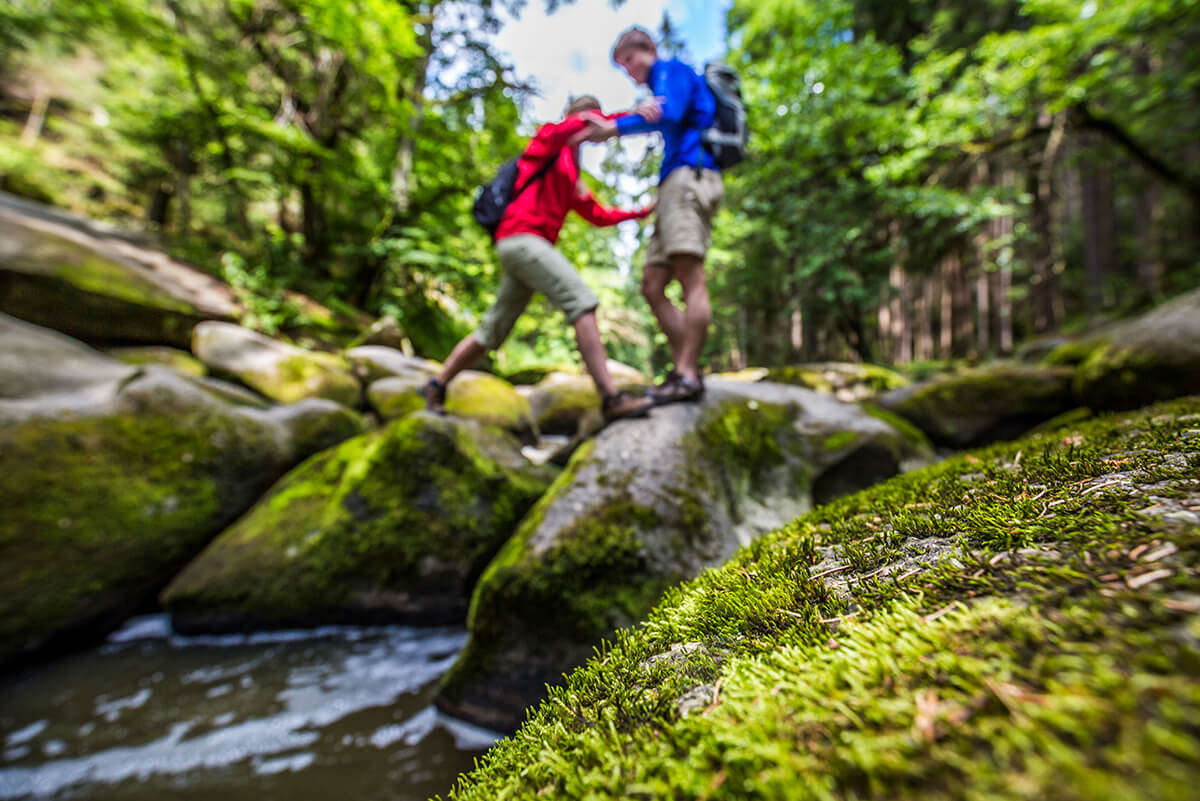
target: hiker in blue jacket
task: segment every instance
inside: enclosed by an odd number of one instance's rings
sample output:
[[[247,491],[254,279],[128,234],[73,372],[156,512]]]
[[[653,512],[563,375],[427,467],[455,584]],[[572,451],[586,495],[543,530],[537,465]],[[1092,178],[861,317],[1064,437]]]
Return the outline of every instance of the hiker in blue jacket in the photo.
[[[701,144],[702,131],[712,124],[716,103],[704,79],[686,64],[677,60],[659,60],[654,40],[643,28],[634,27],[621,35],[612,49],[612,58],[635,83],[649,86],[658,101],[658,106],[640,106],[637,113],[614,120],[594,119],[592,140],[658,131],[664,139],[664,154],[660,174],[655,225],[647,247],[641,290],[669,343],[675,367],[651,393],[658,404],[701,399],[704,389],[698,363],[711,318],[711,307],[704,276],[704,260],[711,241],[712,219],[723,195],[722,175],[712,155]],[[681,311],[664,292],[673,279],[680,282],[684,307]]]

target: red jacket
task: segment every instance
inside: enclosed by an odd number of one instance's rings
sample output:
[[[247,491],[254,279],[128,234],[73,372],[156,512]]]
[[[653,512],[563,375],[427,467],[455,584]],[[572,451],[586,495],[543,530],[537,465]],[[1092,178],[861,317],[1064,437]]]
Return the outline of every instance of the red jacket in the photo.
[[[521,188],[546,160],[557,155],[556,162],[538,181],[523,192],[507,207],[495,234],[495,241],[515,235],[530,234],[542,237],[552,243],[556,243],[567,212],[572,210],[596,226],[611,226],[623,221],[646,216],[647,210],[628,211],[601,206],[579,180],[579,170],[574,149],[566,145],[570,138],[584,129],[587,123],[580,117],[572,115],[560,122],[541,126],[518,161],[517,188]]]

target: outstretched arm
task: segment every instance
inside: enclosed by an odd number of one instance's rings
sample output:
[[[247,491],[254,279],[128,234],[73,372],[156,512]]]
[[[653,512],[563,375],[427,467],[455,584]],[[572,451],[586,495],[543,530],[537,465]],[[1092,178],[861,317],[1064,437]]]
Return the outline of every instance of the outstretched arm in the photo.
[[[654,204],[641,209],[633,210],[625,210],[603,206],[586,190],[581,186],[573,196],[572,209],[587,221],[599,227],[611,226],[627,220],[642,218],[649,215],[654,209]]]

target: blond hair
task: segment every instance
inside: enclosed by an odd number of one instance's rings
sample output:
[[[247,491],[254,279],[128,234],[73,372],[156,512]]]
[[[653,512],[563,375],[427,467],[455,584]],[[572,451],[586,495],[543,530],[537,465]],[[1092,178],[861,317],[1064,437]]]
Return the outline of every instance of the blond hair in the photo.
[[[613,47],[611,56],[614,63],[621,53],[630,49],[642,50],[657,55],[657,48],[651,35],[643,28],[634,26],[620,35]]]
[[[565,112],[566,116],[592,110],[597,111],[601,111],[601,105],[598,99],[592,95],[580,95],[569,99]]]

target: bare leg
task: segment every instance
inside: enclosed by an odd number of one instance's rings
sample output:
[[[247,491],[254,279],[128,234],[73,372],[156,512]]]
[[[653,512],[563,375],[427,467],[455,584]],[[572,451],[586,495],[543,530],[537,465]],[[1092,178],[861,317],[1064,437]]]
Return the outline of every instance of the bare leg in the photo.
[[[477,341],[472,333],[462,339],[455,347],[444,363],[441,371],[437,377],[437,381],[444,387],[458,374],[474,364],[489,350]]]
[[[576,319],[574,323],[577,346],[586,367],[603,399],[617,390],[607,368],[607,354],[599,332],[594,310],[585,313]]]
[[[665,295],[666,288],[672,279],[673,270],[661,265],[646,265],[643,271],[642,286],[642,294],[647,301],[662,331],[666,335],[673,359],[677,370],[680,363],[685,331],[684,316],[679,310]]]
[[[699,381],[699,357],[706,339],[711,317],[711,305],[705,282],[702,258],[689,255],[674,255],[672,259],[672,272],[681,284],[685,309],[682,320],[683,336],[676,363],[680,374],[692,381]]]

